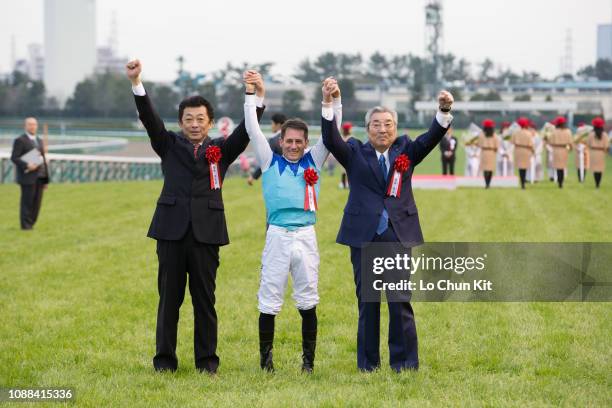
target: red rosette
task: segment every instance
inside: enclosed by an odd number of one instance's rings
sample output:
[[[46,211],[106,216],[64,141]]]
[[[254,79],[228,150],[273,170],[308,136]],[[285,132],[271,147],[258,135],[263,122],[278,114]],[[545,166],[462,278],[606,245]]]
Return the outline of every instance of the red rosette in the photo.
[[[218,146],[212,145],[211,145],[206,148],[205,156],[207,160],[211,163],[218,163],[220,160],[222,156],[221,150]]]
[[[307,184],[311,186],[315,185],[317,182],[319,177],[316,171],[312,168],[309,168],[304,171],[303,176]]]
[[[406,172],[409,168],[411,162],[406,154],[400,154],[396,159],[394,163],[394,170],[395,170],[401,173]]]
[[[221,149],[217,146],[213,145],[209,145],[206,149],[205,156],[209,163],[210,177],[210,186],[211,190],[220,189],[222,184],[219,166],[218,163],[222,156]]]
[[[410,160],[406,154],[401,154],[395,159],[393,168],[394,170],[387,189],[387,196],[393,196],[399,198],[400,196],[402,184],[402,174],[408,170],[410,166]]]
[[[315,169],[309,168],[304,170],[303,176],[306,183],[304,203],[304,210],[315,212],[318,208],[316,197],[316,192],[314,186],[318,182],[319,177]]]

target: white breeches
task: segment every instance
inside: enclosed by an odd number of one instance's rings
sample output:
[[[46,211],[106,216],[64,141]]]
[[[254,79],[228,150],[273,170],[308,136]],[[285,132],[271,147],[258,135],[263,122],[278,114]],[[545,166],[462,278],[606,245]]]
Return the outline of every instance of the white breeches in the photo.
[[[258,293],[258,308],[260,312],[277,316],[282,307],[289,274],[291,274],[293,282],[293,298],[299,310],[309,310],[319,303],[318,288],[319,256],[314,226],[301,227],[291,231],[281,227],[270,225],[267,230],[266,241],[262,256],[262,264],[260,286]]]

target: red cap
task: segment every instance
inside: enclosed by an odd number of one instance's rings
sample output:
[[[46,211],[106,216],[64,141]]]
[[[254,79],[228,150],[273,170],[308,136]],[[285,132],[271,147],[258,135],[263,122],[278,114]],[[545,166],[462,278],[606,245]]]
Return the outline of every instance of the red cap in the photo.
[[[600,117],[597,117],[593,119],[591,123],[594,128],[604,128],[605,124],[605,123],[604,119]]]
[[[354,125],[350,122],[344,122],[342,125],[342,129],[347,130],[352,128],[353,126]]]
[[[493,120],[489,119],[485,119],[484,121],[483,119],[482,126],[484,128],[493,128],[495,127],[495,123]]]
[[[530,124],[530,120],[528,118],[524,117],[519,117],[521,118],[518,118],[517,122],[521,128],[528,128]]]
[[[584,126],[585,124],[585,122],[583,121],[579,122],[578,122],[577,126],[580,127]]]
[[[563,125],[567,123],[567,121],[565,117],[563,116],[559,116],[555,118],[552,123],[557,126],[559,125]]]
[[[502,130],[511,126],[511,122],[507,121],[502,121],[500,125]]]

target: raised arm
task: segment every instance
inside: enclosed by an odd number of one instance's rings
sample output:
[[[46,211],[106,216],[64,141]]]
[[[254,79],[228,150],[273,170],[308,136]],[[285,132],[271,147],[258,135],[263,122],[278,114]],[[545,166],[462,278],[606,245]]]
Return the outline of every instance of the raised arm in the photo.
[[[337,82],[333,77],[329,77],[323,82],[322,91],[323,96],[322,109],[322,116],[334,119],[338,129],[340,129],[342,117],[341,93]],[[326,147],[324,143],[323,137],[321,137],[310,151],[313,159],[317,168],[321,169],[326,160],[329,155],[329,151]]]
[[[453,97],[448,91],[441,91],[438,97],[439,109],[428,131],[417,137],[415,141],[406,145],[406,152],[411,161],[415,165],[419,164],[440,142],[444,136],[453,118],[449,112],[454,101]]]
[[[339,85],[334,77],[330,77],[331,81],[331,90],[332,104],[335,121],[337,127],[340,132],[342,123],[342,110],[341,97],[341,93]]]
[[[340,134],[340,130],[342,117],[342,108],[339,88],[335,79],[331,78],[327,78],[323,84],[323,89],[324,100],[322,104],[322,115],[321,124],[322,140],[325,148],[334,155],[334,156],[343,167],[347,168],[353,153],[351,146],[344,141]],[[325,89],[331,86],[327,92]],[[328,94],[326,97],[326,91]]]
[[[222,160],[227,160],[228,164],[232,163],[246,148],[249,142],[249,136],[244,118],[229,136],[222,142],[221,147],[223,155]],[[255,98],[255,110],[257,122],[259,121],[264,111],[263,101],[265,93],[262,76],[255,71],[247,71],[249,74],[248,81],[255,86],[256,97]],[[245,76],[245,82],[247,79]]]
[[[134,94],[135,101],[140,119],[144,126],[150,139],[152,147],[160,157],[164,156],[170,143],[175,140],[166,129],[162,120],[155,110],[149,97],[146,93],[145,89],[141,81],[142,66],[139,60],[132,60],[126,66],[126,73],[132,84],[132,90]]]
[[[244,75],[246,87],[246,91],[244,109],[244,114],[246,130],[249,138],[253,144],[253,148],[255,152],[256,158],[262,172],[268,169],[272,160],[273,154],[267,139],[261,130],[258,121],[256,110],[256,101],[257,97],[255,93],[255,87],[253,75],[251,75],[248,70]]]

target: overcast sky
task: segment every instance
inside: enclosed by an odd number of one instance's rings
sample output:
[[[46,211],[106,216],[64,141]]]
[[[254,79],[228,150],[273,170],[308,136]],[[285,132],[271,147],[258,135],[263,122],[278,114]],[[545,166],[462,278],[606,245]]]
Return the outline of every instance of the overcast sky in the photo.
[[[141,0],[97,0],[97,40],[100,45],[108,43],[112,11],[117,13],[119,53],[129,57],[136,56],[143,61],[145,75],[148,80],[170,80],[175,78],[177,68],[176,57],[181,54],[185,57],[187,71],[209,72],[224,66],[226,62],[275,62],[274,73],[289,75],[304,57],[314,57],[325,51],[370,54],[376,50],[389,54],[412,53],[423,56],[425,47],[424,0],[333,1],[329,0],[281,1],[209,0],[177,0],[156,2]],[[443,4],[444,32],[443,49],[476,63],[488,57],[498,63],[517,71],[537,71],[549,78],[560,74],[560,60],[565,51],[567,29],[571,29],[574,70],[595,62],[597,25],[612,21],[612,0],[445,0]],[[11,58],[11,36],[15,36],[17,57],[25,57],[27,44],[34,42],[43,43],[43,0],[1,0],[0,21],[0,72],[7,72]]]

